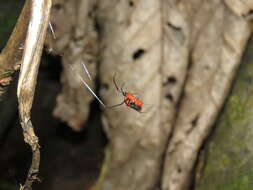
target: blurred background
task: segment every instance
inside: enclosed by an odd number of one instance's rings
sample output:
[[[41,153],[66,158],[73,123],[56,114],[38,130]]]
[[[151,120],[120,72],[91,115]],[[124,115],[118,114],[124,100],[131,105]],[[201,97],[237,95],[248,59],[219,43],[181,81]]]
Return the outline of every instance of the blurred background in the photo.
[[[127,1],[109,0],[78,0],[72,1],[54,0],[50,20],[56,33],[56,40],[49,29],[40,65],[32,112],[32,121],[41,147],[40,182],[33,184],[33,190],[119,190],[168,190],[253,190],[253,158],[253,110],[253,40],[249,29],[252,25],[252,9],[239,1],[162,1],[131,0]],[[13,81],[0,101],[0,190],[19,189],[19,184],[24,183],[31,161],[31,149],[24,141],[18,115],[16,91],[19,72],[15,72]],[[139,94],[145,105],[149,105],[147,113],[141,114],[124,106],[114,109],[101,109],[101,105],[94,99],[80,81],[74,79],[77,74],[85,75],[82,68],[82,61],[88,67],[94,80],[88,83],[107,105],[113,105],[122,101],[122,97],[115,89],[112,79],[116,72],[119,85],[125,83],[124,90]],[[24,0],[0,1],[0,51],[4,48],[24,4]],[[69,63],[75,68],[75,73],[69,69]],[[93,186],[100,175],[98,186]],[[237,10],[249,11],[243,15]]]

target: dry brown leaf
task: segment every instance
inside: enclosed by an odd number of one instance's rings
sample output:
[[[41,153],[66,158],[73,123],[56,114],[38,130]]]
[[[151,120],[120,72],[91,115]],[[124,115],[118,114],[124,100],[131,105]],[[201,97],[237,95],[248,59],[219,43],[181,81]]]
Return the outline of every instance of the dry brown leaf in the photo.
[[[169,144],[162,175],[162,189],[179,190],[187,189],[192,170],[200,147],[208,134],[225,99],[250,33],[249,26],[243,17],[236,16],[228,6],[219,0],[213,1],[141,1],[106,1],[102,0],[98,11],[101,26],[103,30],[101,34],[102,42],[102,64],[100,68],[101,73],[102,87],[101,93],[107,105],[111,105],[122,100],[121,94],[117,94],[112,82],[112,77],[116,71],[118,83],[126,82],[126,91],[138,92],[144,102],[154,106],[145,114],[140,114],[124,106],[106,111],[103,117],[106,133],[110,141],[107,150],[107,158],[104,164],[106,169],[102,176],[103,180],[100,184],[100,188],[104,190],[119,189],[125,190],[138,189],[153,189],[159,183],[163,153],[173,127],[175,131]]]
[[[169,145],[166,157],[163,174],[162,189],[167,190],[188,190],[194,165],[199,151],[211,129],[218,113],[227,95],[240,61],[244,49],[250,34],[250,30],[249,26],[244,18],[235,14],[230,4],[224,4],[223,1],[206,1],[201,3],[201,7],[194,17],[192,32],[194,41],[192,41],[193,48],[191,52],[191,64],[186,82],[177,117],[175,124],[175,130]],[[246,7],[241,7],[241,9],[246,10]]]
[[[94,80],[96,76],[96,68],[98,47],[97,42],[97,32],[95,31],[93,18],[89,15],[97,1],[92,0],[84,1],[75,1],[55,0],[53,6],[52,17],[51,21],[55,31],[56,37],[56,41],[52,35],[48,37],[46,44],[52,52],[62,55],[62,61],[64,68],[61,79],[63,86],[61,94],[57,98],[57,106],[54,111],[54,115],[67,123],[73,129],[77,131],[81,130],[83,125],[89,116],[89,103],[94,99],[90,93],[81,82],[76,75],[80,74],[85,80],[88,79],[86,74],[82,66],[82,62],[86,65]],[[95,81],[89,84],[93,89]],[[74,67],[74,71],[70,69],[70,64]]]
[[[107,149],[107,158],[105,164],[107,169],[100,189],[106,190],[119,189],[123,190],[144,189],[153,189],[158,179],[160,166],[161,157],[165,143],[167,130],[161,125],[161,114],[160,109],[161,103],[162,75],[162,48],[161,5],[159,1],[146,0],[134,1],[114,1],[100,1],[98,13],[102,31],[101,36],[103,48],[101,52],[102,63],[100,69],[102,84],[101,94],[107,105],[112,105],[121,102],[123,98],[121,94],[117,93],[112,81],[113,76],[116,72],[116,79],[119,85],[125,82],[125,90],[131,92],[137,93],[145,104],[150,104],[150,108],[144,108],[145,113],[141,114],[125,106],[120,107],[107,110],[103,116],[103,122],[105,126],[105,130],[110,142]]]

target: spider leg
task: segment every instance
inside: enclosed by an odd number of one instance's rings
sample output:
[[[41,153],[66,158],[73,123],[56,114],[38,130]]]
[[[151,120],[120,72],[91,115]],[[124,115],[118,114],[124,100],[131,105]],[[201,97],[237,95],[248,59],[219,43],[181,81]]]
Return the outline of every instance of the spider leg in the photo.
[[[110,106],[106,106],[106,108],[112,108],[120,106],[124,104],[126,102],[124,101],[120,103],[115,105]]]
[[[122,86],[121,84],[120,92],[124,95],[126,93],[123,89],[123,88],[125,84],[125,82],[123,82]]]
[[[50,21],[49,22],[49,27],[52,33],[54,39],[56,39],[56,36],[52,25]]]
[[[125,83],[122,84],[121,88],[119,88],[116,82],[116,72],[113,77],[113,81],[116,88],[118,92],[122,93],[124,96],[125,92],[123,89],[123,85],[124,87]]]
[[[113,81],[115,86],[118,92],[119,91],[120,91],[117,84],[115,79],[116,77],[116,72],[113,77]]]
[[[85,86],[90,92],[99,102],[105,109],[106,107],[105,105],[95,93],[89,86],[82,77],[82,76],[78,74],[70,63],[69,65],[70,67],[74,73],[77,73],[77,74],[78,75],[76,75]]]
[[[87,74],[89,79],[90,79],[91,82],[92,80],[92,78],[90,72],[89,72],[87,67],[84,63],[83,61],[81,62],[84,69]]]

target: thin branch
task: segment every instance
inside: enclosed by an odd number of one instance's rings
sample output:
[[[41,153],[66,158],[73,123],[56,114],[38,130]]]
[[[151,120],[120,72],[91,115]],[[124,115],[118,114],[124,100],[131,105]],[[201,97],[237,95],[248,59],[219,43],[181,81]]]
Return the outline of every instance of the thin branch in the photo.
[[[32,9],[29,26],[25,43],[24,54],[22,59],[20,75],[19,77],[17,94],[19,103],[19,109],[20,119],[21,125],[23,129],[24,139],[31,147],[33,155],[32,159],[32,163],[29,170],[27,178],[24,185],[20,187],[20,190],[31,190],[33,182],[38,179],[37,177],[39,170],[40,157],[40,153],[38,141],[38,137],[35,135],[30,115],[31,110],[33,101],[38,71],[42,50],[49,21],[50,12],[51,4],[51,0],[47,0],[41,1],[32,0]]]
[[[24,42],[27,31],[30,16],[31,2],[32,1],[28,0],[25,3],[23,8],[16,25],[8,41],[6,46],[2,51],[0,55],[0,98],[3,93],[5,88],[5,87],[9,85],[12,79],[12,75],[15,71],[19,69],[19,63],[20,63],[23,51],[20,47],[21,47]]]

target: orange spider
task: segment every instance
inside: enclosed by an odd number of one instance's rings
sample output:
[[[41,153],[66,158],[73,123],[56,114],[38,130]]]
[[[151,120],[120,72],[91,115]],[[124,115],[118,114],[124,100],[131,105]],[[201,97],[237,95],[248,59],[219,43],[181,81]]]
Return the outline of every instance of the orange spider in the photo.
[[[124,91],[122,87],[119,90],[117,83],[116,85],[115,76],[114,74],[113,81],[115,86],[117,90],[118,91],[122,94],[124,98],[123,102],[120,103],[109,107],[111,108],[119,106],[123,104],[127,104],[125,105],[139,112],[143,112],[142,111],[143,102],[138,98],[134,96],[134,94]]]

